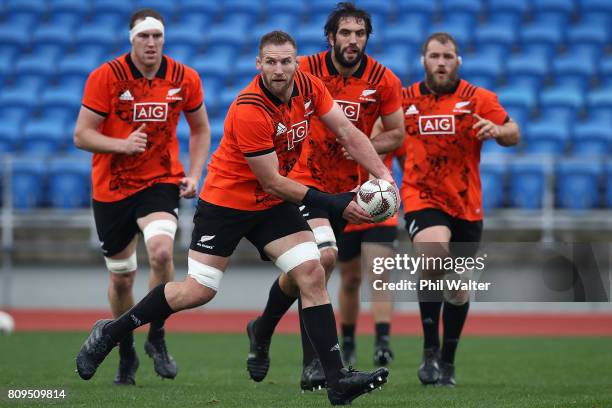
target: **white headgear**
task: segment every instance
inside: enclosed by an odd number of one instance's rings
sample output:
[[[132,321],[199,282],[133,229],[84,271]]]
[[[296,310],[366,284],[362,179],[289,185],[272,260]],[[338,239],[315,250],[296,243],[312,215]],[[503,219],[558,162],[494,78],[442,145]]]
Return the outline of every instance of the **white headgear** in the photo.
[[[161,31],[162,35],[164,34],[164,25],[158,20],[152,17],[148,16],[138,23],[131,29],[129,33],[129,39],[132,44],[135,36],[141,32],[154,29]]]

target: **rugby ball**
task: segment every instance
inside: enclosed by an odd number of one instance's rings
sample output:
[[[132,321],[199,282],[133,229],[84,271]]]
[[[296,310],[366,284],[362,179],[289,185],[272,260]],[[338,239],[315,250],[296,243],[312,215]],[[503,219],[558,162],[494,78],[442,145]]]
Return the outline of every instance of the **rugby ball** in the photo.
[[[398,207],[399,201],[396,190],[392,184],[385,180],[381,179],[372,179],[362,184],[357,193],[356,201],[367,213],[371,215],[374,222],[382,222],[393,216],[396,212]]]
[[[0,311],[0,335],[7,335],[11,334],[14,330],[15,326],[14,320],[12,316],[6,312]]]

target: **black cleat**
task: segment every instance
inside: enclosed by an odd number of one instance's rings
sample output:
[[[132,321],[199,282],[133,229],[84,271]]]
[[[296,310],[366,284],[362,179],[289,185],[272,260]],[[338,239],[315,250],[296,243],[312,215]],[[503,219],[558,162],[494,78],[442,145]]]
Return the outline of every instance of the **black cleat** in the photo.
[[[351,366],[355,364],[357,360],[355,348],[355,343],[353,342],[345,342],[344,344],[343,342],[342,353],[342,359],[344,366]]]
[[[120,356],[119,367],[117,373],[113,382],[117,385],[135,385],[135,375],[137,370],[139,366],[139,360],[134,349],[133,355],[127,357],[123,356]]]
[[[144,345],[147,355],[153,359],[155,372],[162,378],[169,379],[174,379],[177,374],[177,366],[175,361],[172,356],[168,353],[165,341],[163,337],[155,339],[148,339]]]
[[[300,384],[302,391],[313,391],[320,390],[328,385],[327,384],[325,374],[320,360],[318,358],[314,358],[310,363],[303,367],[303,369]]]
[[[388,343],[389,342],[380,342],[375,345],[373,361],[374,361],[374,365],[379,366],[385,366],[389,364],[394,359],[394,355]]]
[[[92,378],[101,363],[116,345],[110,337],[102,332],[104,326],[113,320],[107,319],[99,320],[95,323],[89,336],[81,348],[76,358],[77,371],[80,377],[85,380]]]
[[[250,321],[247,325],[247,334],[249,338],[250,348],[247,360],[247,369],[251,378],[257,382],[261,382],[266,377],[270,364],[269,352],[270,340],[266,342],[258,342],[255,335],[255,326],[258,319]]]
[[[425,349],[423,353],[423,358],[418,370],[418,377],[423,385],[427,385],[436,384],[440,376],[440,368],[438,363],[439,355],[439,351],[431,349]]]
[[[328,386],[328,398],[332,405],[350,405],[354,399],[377,388],[382,388],[382,385],[387,382],[387,378],[389,374],[389,370],[385,368],[379,368],[371,373],[355,371],[351,368],[342,368],[340,374],[340,378],[337,384],[333,386]]]
[[[437,386],[444,387],[452,388],[456,386],[455,375],[455,368],[453,364],[447,363],[443,361],[440,361],[439,364],[440,369],[440,373],[438,381],[436,384]]]

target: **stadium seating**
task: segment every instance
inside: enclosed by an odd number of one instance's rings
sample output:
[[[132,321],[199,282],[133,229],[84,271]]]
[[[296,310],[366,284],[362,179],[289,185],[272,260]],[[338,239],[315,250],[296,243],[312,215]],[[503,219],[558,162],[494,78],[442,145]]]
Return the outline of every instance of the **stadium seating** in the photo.
[[[596,208],[600,205],[599,198],[599,184],[602,173],[601,163],[598,161],[574,159],[560,161],[557,165],[556,170],[557,203],[560,207],[575,210],[584,210]]]
[[[461,76],[477,85],[494,90],[511,117],[521,125],[524,143],[518,147],[504,148],[493,142],[483,143],[483,156],[511,159],[512,165],[483,165],[484,208],[512,207],[538,209],[543,203],[536,187],[544,188],[543,168],[528,163],[544,153],[557,159],[582,157],[593,162],[606,162],[612,154],[612,4],[609,0],[426,0],[394,1],[360,0],[358,4],[371,12],[374,23],[374,32],[367,51],[387,66],[406,84],[424,77],[419,61],[421,41],[434,31],[448,31],[457,38],[464,59]],[[127,26],[132,11],[143,6],[160,10],[166,21],[165,51],[172,57],[195,68],[201,76],[213,132],[213,146],[220,142],[226,109],[255,73],[255,48],[261,35],[274,29],[283,29],[294,35],[298,43],[300,55],[308,55],[327,48],[322,26],[337,0],[268,0],[263,2],[244,0],[201,1],[127,0],[0,0],[0,109],[0,153],[17,153],[27,159],[29,155],[65,153],[86,158],[86,153],[74,148],[71,137],[86,78],[96,66],[129,50]],[[600,199],[598,188],[575,189],[589,172],[579,165],[564,164],[556,167],[558,196],[556,204],[565,208],[593,208],[612,205],[612,188],[609,167],[600,173],[606,199]],[[61,207],[75,206],[51,197],[51,184],[38,190],[40,195],[15,198],[21,209],[49,205]],[[45,172],[35,171],[23,172],[24,166],[19,165],[17,179],[27,183],[35,178],[44,187]],[[177,132],[182,153],[188,150],[188,125],[182,120]],[[557,176],[576,170],[577,176],[563,185]],[[569,198],[576,190],[587,198],[578,202]],[[514,180],[513,173],[526,183],[523,187]],[[506,189],[511,193],[504,199]]]
[[[77,161],[73,158],[59,158],[52,161],[49,165],[48,173],[49,175],[49,197],[50,205],[55,208],[66,209],[72,209],[85,207],[89,205],[91,198],[91,188],[90,177],[91,165],[89,162]]]
[[[35,208],[43,206],[45,203],[46,190],[45,192],[46,173],[47,169],[43,158],[35,156],[17,157],[12,163],[11,169],[12,173],[12,196],[14,208],[18,210],[31,210]]]

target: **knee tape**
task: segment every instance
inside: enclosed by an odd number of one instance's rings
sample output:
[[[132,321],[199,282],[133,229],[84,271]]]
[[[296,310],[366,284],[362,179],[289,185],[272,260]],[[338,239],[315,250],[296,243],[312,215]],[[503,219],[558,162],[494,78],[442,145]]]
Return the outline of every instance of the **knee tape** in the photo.
[[[143,230],[144,241],[147,242],[149,238],[158,235],[164,235],[168,236],[173,239],[174,239],[177,228],[176,222],[166,219],[160,220],[155,220],[149,223]]]
[[[335,236],[332,228],[328,226],[320,226],[312,229],[314,235],[315,241],[317,245],[320,250],[327,248],[333,249],[337,251],[338,250]]]
[[[284,272],[287,273],[299,265],[309,260],[320,260],[320,253],[317,245],[313,242],[305,242],[295,246],[288,250],[277,258],[275,265]]]
[[[130,257],[124,259],[113,259],[105,257],[105,262],[108,270],[113,273],[118,274],[123,274],[136,271],[137,267],[137,261],[136,250]]]
[[[198,283],[202,285],[217,291],[219,290],[221,280],[223,276],[223,272],[218,269],[202,263],[188,257],[188,275],[195,279]]]

